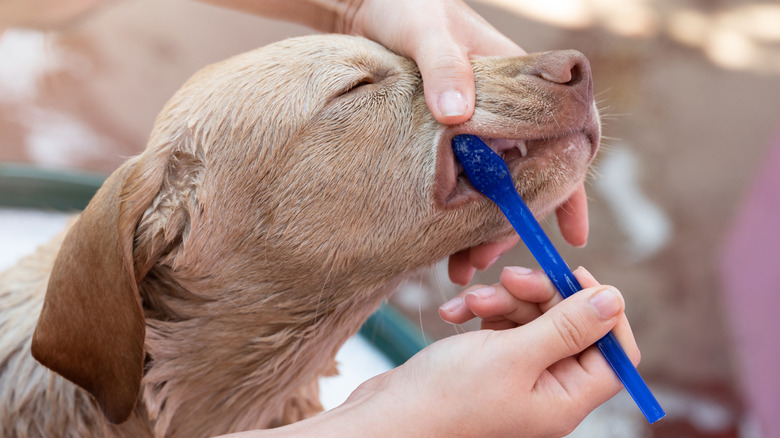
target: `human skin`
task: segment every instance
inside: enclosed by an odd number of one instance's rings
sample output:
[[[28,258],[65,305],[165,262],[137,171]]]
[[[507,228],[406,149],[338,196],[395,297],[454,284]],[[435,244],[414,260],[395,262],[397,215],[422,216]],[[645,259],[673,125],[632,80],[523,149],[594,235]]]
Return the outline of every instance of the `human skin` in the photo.
[[[329,437],[374,436],[378,437],[437,436],[479,437],[483,436],[552,437],[567,435],[594,409],[621,390],[620,382],[593,343],[612,329],[634,364],[639,363],[639,352],[624,313],[624,301],[616,289],[601,285],[582,267],[574,274],[586,289],[563,301],[542,272],[508,266],[501,274],[499,283],[489,286],[473,286],[442,307],[440,314],[449,322],[462,322],[480,314],[483,329],[443,339],[427,347],[402,366],[367,381],[356,390],[343,405],[330,411],[284,428],[235,434],[230,437],[293,437],[316,436]]]
[[[475,103],[475,85],[470,60],[491,56],[520,56],[527,53],[497,30],[461,0],[320,0],[201,0],[204,2],[257,15],[299,23],[320,31],[362,35],[416,61],[423,79],[426,102],[434,117],[443,124],[454,125],[466,122],[473,114]],[[53,29],[68,23],[109,2],[109,0],[23,0],[0,0],[0,32],[3,27],[20,26]],[[520,240],[516,236],[496,242],[490,242],[463,250],[449,257],[449,278],[456,284],[467,286],[477,270],[487,269]],[[587,203],[583,184],[570,198],[555,211],[563,238],[574,246],[585,246],[588,234]]]
[[[360,35],[376,41],[398,53],[413,59],[419,68],[423,79],[426,102],[433,115],[440,123],[454,125],[466,122],[474,114],[475,82],[470,60],[492,56],[523,56],[525,51],[497,30],[461,0],[429,0],[423,2],[412,0],[202,0],[209,3],[250,13],[299,23],[321,31]],[[516,245],[519,239],[516,235],[496,242],[490,242],[460,251],[449,258],[448,270],[451,281],[460,285],[468,285],[477,270],[485,270],[495,263],[501,255]],[[580,186],[571,197],[555,211],[562,235],[567,242],[578,247],[586,245],[588,233],[587,202],[584,185]]]
[[[342,407],[288,427],[269,431],[248,432],[246,436],[312,436],[366,436],[419,436],[426,433],[439,436],[458,434],[466,436],[558,436],[572,429],[586,414],[620,390],[619,382],[596,350],[587,347],[613,328],[630,356],[638,363],[638,351],[623,314],[623,301],[613,292],[605,292],[592,278],[579,278],[586,290],[557,305],[556,297],[536,274],[517,279],[504,271],[500,283],[491,288],[471,287],[441,311],[443,319],[456,323],[480,315],[485,330],[451,337],[430,346],[403,366],[364,383]],[[469,60],[492,55],[521,55],[525,53],[459,0],[433,0],[419,4],[413,0],[373,1],[208,0],[216,4],[276,18],[299,22],[319,30],[358,34],[371,38],[416,61],[425,84],[426,103],[437,120],[445,124],[458,124],[470,119],[474,109],[474,82]],[[451,256],[449,267],[451,279],[458,284],[468,284],[476,269],[485,269],[518,241],[516,237],[471,248]],[[587,241],[587,202],[583,185],[556,212],[561,232],[568,242],[579,247]],[[609,311],[606,318],[600,317],[594,303]]]

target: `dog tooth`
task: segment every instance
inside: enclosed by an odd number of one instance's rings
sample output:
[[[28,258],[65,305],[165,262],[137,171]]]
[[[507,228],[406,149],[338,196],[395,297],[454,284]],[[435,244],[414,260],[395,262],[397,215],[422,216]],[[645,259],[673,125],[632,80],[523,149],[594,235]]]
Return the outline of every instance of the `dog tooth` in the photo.
[[[526,144],[525,141],[521,140],[517,140],[515,146],[520,152],[521,153],[521,157],[524,157],[528,155],[528,149]]]

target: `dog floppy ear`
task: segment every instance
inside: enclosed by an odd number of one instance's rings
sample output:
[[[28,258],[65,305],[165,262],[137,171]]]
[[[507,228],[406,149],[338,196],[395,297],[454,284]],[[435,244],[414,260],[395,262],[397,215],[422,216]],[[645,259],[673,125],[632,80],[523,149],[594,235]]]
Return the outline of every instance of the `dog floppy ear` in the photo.
[[[41,363],[91,393],[109,420],[118,423],[125,421],[133,410],[139,396],[145,356],[144,352],[145,324],[138,284],[140,278],[133,265],[133,250],[135,229],[140,217],[159,189],[162,171],[142,166],[143,160],[129,162],[109,177],[66,236],[53,266],[43,307],[33,338],[32,354]],[[138,184],[144,185],[146,190],[138,190]],[[128,185],[136,185],[131,191],[127,189]]]

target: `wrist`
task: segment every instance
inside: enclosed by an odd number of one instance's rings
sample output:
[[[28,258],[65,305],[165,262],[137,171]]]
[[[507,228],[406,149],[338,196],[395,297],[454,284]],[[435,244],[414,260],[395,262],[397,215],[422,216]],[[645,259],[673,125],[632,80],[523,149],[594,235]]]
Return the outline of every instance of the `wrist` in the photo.
[[[415,376],[403,365],[398,368],[370,379],[358,387],[342,405],[332,411],[340,417],[331,422],[341,433],[334,434],[335,437],[361,437],[370,436],[380,438],[404,438],[414,436],[452,436],[441,423],[441,413],[434,408],[435,404],[428,402],[425,391],[419,391]],[[346,423],[350,427],[340,427]]]
[[[314,4],[328,15],[328,20],[319,27],[312,27],[323,32],[330,33],[353,34],[360,34],[355,24],[355,18],[362,5],[365,0],[306,0],[306,3]]]
[[[200,0],[205,2],[265,17],[293,22],[304,25],[318,31],[329,33],[356,33],[353,23],[356,14],[362,5],[363,0]]]

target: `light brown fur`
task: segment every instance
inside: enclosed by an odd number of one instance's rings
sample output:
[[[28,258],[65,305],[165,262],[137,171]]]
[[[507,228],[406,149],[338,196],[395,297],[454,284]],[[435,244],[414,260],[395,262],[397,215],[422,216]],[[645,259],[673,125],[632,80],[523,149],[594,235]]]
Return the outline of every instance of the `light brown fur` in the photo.
[[[506,236],[511,231],[495,207],[456,181],[450,141],[458,133],[528,140],[530,155],[511,164],[518,187],[535,213],[545,214],[568,197],[582,180],[598,144],[598,117],[593,107],[589,68],[581,55],[567,52],[474,61],[478,100],[474,117],[465,124],[450,128],[437,123],[426,108],[416,65],[365,39],[342,36],[318,36],[286,40],[210,66],[195,75],[166,105],[157,120],[146,151],[116,170],[69,231],[55,260],[62,236],[0,277],[0,430],[3,436],[205,436],[295,422],[319,411],[317,379],[334,371],[333,355],[406,275],[463,249]],[[30,349],[39,361],[90,391],[93,396],[33,361]],[[33,338],[33,322],[41,314]],[[365,85],[341,94],[362,81]]]

